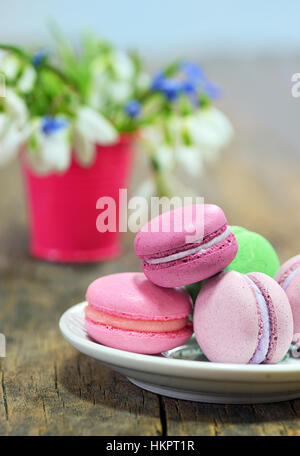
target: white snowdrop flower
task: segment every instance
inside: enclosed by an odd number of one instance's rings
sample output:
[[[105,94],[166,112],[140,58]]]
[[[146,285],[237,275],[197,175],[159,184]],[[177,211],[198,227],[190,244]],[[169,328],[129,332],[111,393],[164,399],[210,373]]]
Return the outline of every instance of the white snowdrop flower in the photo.
[[[14,55],[10,53],[6,53],[3,55],[2,53],[2,58],[0,64],[0,71],[4,73],[6,77],[6,79],[10,81],[15,79],[20,69],[20,60]]]
[[[166,143],[164,135],[162,129],[157,126],[150,126],[142,129],[139,136],[140,140],[150,152],[150,156],[154,157],[158,164],[160,169],[164,171],[173,170],[175,163],[175,153],[174,146]]]
[[[74,124],[73,131],[73,143],[77,159],[84,165],[88,165],[92,163],[95,157],[95,145],[97,144],[106,145],[114,143],[118,140],[118,134],[116,130],[106,118],[89,107],[81,107],[77,113],[77,117]]]
[[[113,51],[106,55],[95,59],[91,66],[91,79],[88,98],[88,104],[93,108],[99,110],[103,109],[108,103],[117,103],[121,104],[128,100],[131,96],[134,79],[135,71],[134,65],[130,57],[126,53],[119,51]]]
[[[104,91],[101,87],[101,82],[99,85],[95,79],[91,84],[89,90],[89,92],[87,96],[87,104],[93,109],[97,111],[103,109],[107,101],[107,96],[105,95],[107,92],[107,85]]]
[[[166,144],[162,144],[156,148],[155,157],[155,158],[158,162],[160,169],[165,171],[166,170],[170,170],[173,168],[174,164],[174,149]]]
[[[0,49],[0,70],[2,67],[2,63],[4,59],[7,55],[7,51],[5,51],[2,49]]]
[[[88,98],[89,102],[89,105],[95,109],[100,110],[108,103],[117,103],[122,104],[131,97],[132,91],[132,85],[130,81],[124,80],[113,80],[105,74],[100,74],[102,75],[94,76],[90,89],[90,93]]]
[[[22,143],[24,139],[24,135],[23,132],[18,130],[14,122],[4,113],[0,113],[0,165],[5,165],[8,161],[16,156]]]
[[[66,119],[45,117],[34,122],[34,130],[32,134],[31,139],[28,143],[27,150],[27,157],[31,165],[35,171],[40,174],[46,174],[52,172],[64,173],[69,168],[71,161],[71,147],[69,137],[69,126]]]
[[[96,151],[95,142],[93,141],[87,136],[85,131],[79,126],[74,129],[73,136],[73,143],[77,160],[84,166],[88,166],[94,162]]]
[[[189,173],[194,176],[202,174],[203,170],[203,161],[199,147],[192,145],[188,146],[182,145],[176,148],[176,158],[178,163]]]
[[[17,86],[18,90],[22,93],[27,93],[31,91],[33,87],[36,80],[36,72],[32,66],[27,65],[24,69],[22,74],[18,80],[17,82]]]
[[[18,128],[23,128],[28,118],[28,114],[26,105],[22,98],[17,95],[11,88],[6,88],[6,96],[4,104],[4,108],[7,113],[13,120]]]
[[[140,132],[140,140],[146,143],[146,145],[150,146],[150,148],[156,150],[156,148],[160,146],[163,142],[164,140],[163,135],[161,129],[156,126],[149,126],[142,128]]]
[[[88,105],[92,108],[96,110],[101,110],[105,105],[107,101],[108,93],[108,87],[110,80],[106,71],[104,63],[103,58],[97,58],[91,65],[90,73],[91,75],[87,98]]]
[[[130,57],[125,53],[121,51],[114,51],[111,56],[111,62],[116,75],[118,78],[128,80],[132,79],[134,75],[134,65]]]
[[[224,113],[216,108],[215,109],[214,107],[210,109],[210,119],[211,123],[215,126],[218,138],[219,138],[219,146],[222,147],[228,144],[231,139],[232,139],[234,132],[233,127],[231,123]]]
[[[121,104],[125,102],[125,101],[129,99],[132,93],[132,84],[128,81],[114,81],[116,82],[111,81],[107,88],[109,94],[110,100],[110,101]]]
[[[177,131],[185,131],[189,136],[193,146],[197,146],[204,160],[211,162],[216,161],[222,148],[225,147],[233,136],[233,129],[231,123],[223,113],[214,107],[209,107],[188,116],[181,120],[177,118],[177,125],[173,123],[174,136]],[[179,124],[181,121],[181,127]]]
[[[58,132],[49,136],[43,134],[42,138],[40,150],[41,150],[41,156],[44,162],[49,165],[49,169],[57,170],[59,172],[64,172],[69,168],[71,159],[71,150],[69,142],[67,136],[64,132]]]
[[[205,146],[215,148],[221,148],[227,144],[233,135],[233,129],[231,124],[225,115],[220,111],[214,107],[210,107],[191,116],[187,120],[187,126],[194,142],[200,146]]]
[[[173,144],[178,147],[182,145],[182,133],[185,128],[186,130],[186,120],[181,118],[182,117],[174,116],[168,120],[168,128],[169,134],[172,139]]]

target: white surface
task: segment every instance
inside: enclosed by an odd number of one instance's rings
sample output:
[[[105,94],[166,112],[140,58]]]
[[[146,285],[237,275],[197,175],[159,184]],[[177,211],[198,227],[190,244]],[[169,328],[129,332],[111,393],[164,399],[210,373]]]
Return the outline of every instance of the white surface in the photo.
[[[194,361],[182,359],[168,359],[161,356],[142,355],[114,349],[96,343],[89,339],[84,328],[84,315],[83,308],[87,303],[83,302],[72,307],[63,314],[59,323],[61,331],[67,341],[79,351],[100,361],[120,373],[128,377],[135,384],[149,390],[173,397],[204,402],[229,403],[251,403],[280,401],[300,397],[300,360],[291,358],[285,363],[274,365],[248,365],[220,364],[201,361]]]
[[[72,38],[77,37],[78,31],[90,27],[97,32],[99,36],[105,36],[121,47],[138,48],[147,58],[160,57],[171,59],[182,54],[188,57],[200,57],[214,53],[220,55],[225,53],[254,54],[268,52],[292,53],[298,50],[300,42],[300,30],[299,26],[300,4],[298,0],[245,0],[241,2],[234,0],[217,0],[210,2],[203,0],[154,0],[141,2],[140,0],[87,0],[83,1],[77,0],[0,0],[0,16],[1,20],[0,41],[9,41],[23,43],[39,43],[49,40],[46,24],[50,18],[58,23],[65,33]]]

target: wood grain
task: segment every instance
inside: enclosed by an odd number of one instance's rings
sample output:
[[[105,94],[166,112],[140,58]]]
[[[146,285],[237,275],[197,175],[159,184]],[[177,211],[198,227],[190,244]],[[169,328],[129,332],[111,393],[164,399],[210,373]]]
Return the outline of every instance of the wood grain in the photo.
[[[7,358],[0,360],[0,435],[263,435],[300,435],[300,400],[277,404],[236,406],[201,404],[166,398],[144,391],[132,385],[123,377],[93,360],[79,354],[64,341],[58,330],[58,319],[65,309],[83,299],[88,284],[99,276],[117,271],[139,270],[139,264],[132,251],[133,234],[125,237],[124,255],[119,259],[101,264],[78,266],[49,264],[32,258],[27,253],[27,231],[21,180],[17,164],[0,171],[0,331],[7,336]],[[195,179],[192,183],[206,202],[215,202],[223,207],[231,223],[246,226],[268,237],[277,249],[282,261],[299,252],[300,213],[299,208],[300,194],[299,131],[297,118],[299,107],[291,97],[288,76],[296,70],[296,60],[281,61],[264,59],[253,62],[231,61],[206,61],[208,73],[217,74],[219,83],[227,88],[227,95],[221,105],[231,116],[237,132],[235,141],[214,167],[210,167],[204,177]],[[132,177],[136,187],[147,172],[140,166]]]

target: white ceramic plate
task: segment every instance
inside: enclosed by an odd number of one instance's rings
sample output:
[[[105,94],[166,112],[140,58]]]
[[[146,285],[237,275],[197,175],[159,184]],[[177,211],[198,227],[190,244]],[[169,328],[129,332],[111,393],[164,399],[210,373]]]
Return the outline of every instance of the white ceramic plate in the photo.
[[[87,302],[83,302],[72,307],[63,314],[59,324],[62,334],[69,343],[82,353],[98,360],[112,369],[126,376],[134,384],[147,390],[167,396],[181,399],[205,402],[231,404],[274,402],[292,399],[300,397],[300,359],[287,356],[284,361],[276,365],[245,365],[210,363],[200,356],[192,339],[184,346],[162,355],[143,355],[115,349],[104,346],[93,341],[87,336],[84,326],[84,308]]]

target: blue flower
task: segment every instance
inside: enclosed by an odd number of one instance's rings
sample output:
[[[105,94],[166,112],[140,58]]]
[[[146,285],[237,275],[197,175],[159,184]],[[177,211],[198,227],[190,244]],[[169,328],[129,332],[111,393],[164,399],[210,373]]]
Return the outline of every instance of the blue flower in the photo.
[[[188,61],[182,61],[180,64],[180,69],[184,74],[190,82],[198,83],[202,81],[206,80],[206,78],[201,67],[198,65]]]
[[[196,92],[197,87],[194,82],[189,80],[186,80],[182,82],[182,87],[184,91],[188,94],[191,94]]]
[[[163,87],[164,82],[166,78],[164,73],[161,70],[154,75],[150,88],[151,86],[151,90],[156,91],[161,91]]]
[[[191,94],[197,90],[203,92],[211,98],[214,99],[220,96],[221,90],[218,86],[210,82],[199,65],[193,63],[188,61],[182,61],[180,67],[182,72],[186,78],[184,84],[184,88],[187,94]]]
[[[151,89],[154,91],[159,91],[163,93],[170,101],[175,101],[178,97],[183,88],[182,80],[181,82],[179,79],[171,78],[167,78],[163,72],[158,72],[154,77],[151,85]]]
[[[67,120],[60,118],[56,118],[48,116],[44,116],[42,121],[41,130],[42,130],[44,134],[49,135],[56,132],[57,131],[66,127],[68,123]]]
[[[215,99],[219,97],[222,93],[222,89],[218,86],[214,84],[207,80],[203,87],[203,91],[212,99]]]
[[[162,86],[162,91],[166,97],[167,98],[172,102],[176,100],[183,89],[183,82],[174,78],[166,78]]]
[[[188,97],[193,105],[198,106],[198,97],[200,92],[203,92],[211,98],[216,98],[220,93],[220,89],[209,81],[205,75],[201,67],[198,65],[188,61],[181,61],[178,65],[178,70],[174,77],[168,78],[161,70],[154,75],[151,86],[151,90],[162,92],[168,100],[172,102],[176,101],[181,93],[185,93]]]
[[[34,53],[34,54],[32,57],[32,63],[35,67],[39,67],[47,58],[49,54],[49,52],[45,49],[41,49]]]
[[[131,117],[136,117],[140,114],[141,110],[141,105],[139,101],[135,100],[131,100],[127,102],[124,107],[124,111]]]

